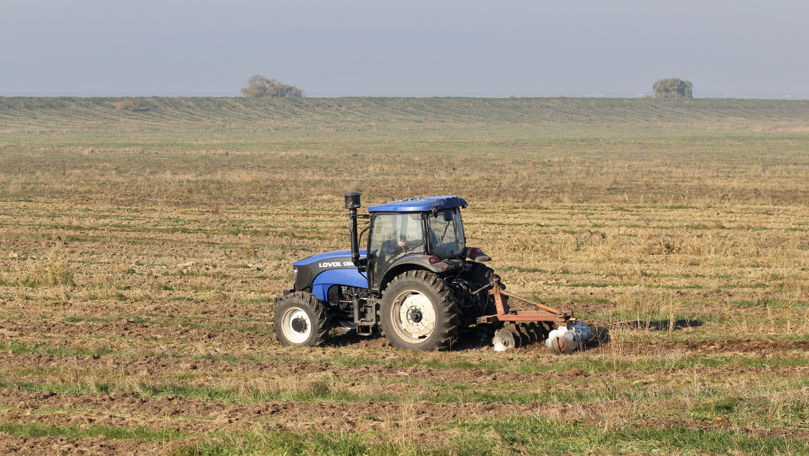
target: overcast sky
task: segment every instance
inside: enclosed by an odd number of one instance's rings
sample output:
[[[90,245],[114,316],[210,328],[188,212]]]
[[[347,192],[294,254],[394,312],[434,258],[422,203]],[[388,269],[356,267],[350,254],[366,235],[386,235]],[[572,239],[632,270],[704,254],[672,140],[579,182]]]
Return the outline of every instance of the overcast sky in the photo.
[[[653,81],[672,76],[693,81],[695,97],[809,98],[809,1],[805,0],[668,0],[462,1],[310,0],[279,1],[267,0],[0,0],[0,95],[153,95],[236,96],[252,74],[260,74],[300,86],[308,96],[639,96],[650,93]]]

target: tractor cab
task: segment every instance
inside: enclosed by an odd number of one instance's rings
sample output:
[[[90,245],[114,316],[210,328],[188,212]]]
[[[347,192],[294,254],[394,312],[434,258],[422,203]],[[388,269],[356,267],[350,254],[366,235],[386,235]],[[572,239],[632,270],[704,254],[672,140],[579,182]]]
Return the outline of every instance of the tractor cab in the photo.
[[[369,207],[370,218],[367,254],[365,267],[370,290],[379,291],[401,269],[407,265],[424,264],[426,269],[436,270],[444,267],[448,270],[462,265],[465,254],[465,237],[460,213],[460,209],[467,206],[466,200],[453,196],[438,196],[434,197],[403,200]]]

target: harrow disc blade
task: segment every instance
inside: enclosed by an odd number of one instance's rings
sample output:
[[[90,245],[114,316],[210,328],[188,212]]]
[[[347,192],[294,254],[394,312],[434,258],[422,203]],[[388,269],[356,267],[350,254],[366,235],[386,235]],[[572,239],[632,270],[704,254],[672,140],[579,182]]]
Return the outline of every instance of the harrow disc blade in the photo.
[[[579,321],[569,327],[562,326],[550,332],[545,343],[550,353],[557,354],[568,354],[585,349],[587,344],[592,337],[592,331],[586,323]]]
[[[516,326],[523,342],[518,345],[523,346],[531,345],[537,341],[537,335],[533,328],[532,324],[520,324]]]
[[[500,352],[509,349],[515,348],[517,344],[517,340],[515,337],[514,331],[507,327],[496,330],[492,341],[495,351]]]

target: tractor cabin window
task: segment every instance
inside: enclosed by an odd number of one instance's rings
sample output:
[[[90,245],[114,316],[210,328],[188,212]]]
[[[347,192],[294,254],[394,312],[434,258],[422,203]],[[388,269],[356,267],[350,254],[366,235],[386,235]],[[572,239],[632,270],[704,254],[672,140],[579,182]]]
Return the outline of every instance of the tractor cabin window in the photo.
[[[430,248],[431,253],[442,258],[447,258],[456,257],[461,255],[465,246],[465,239],[462,226],[459,209],[456,208],[452,209],[447,209],[428,215],[428,219]]]
[[[425,253],[424,224],[421,213],[399,213],[397,214],[378,214],[374,216],[373,225],[370,237],[370,255],[375,256],[374,275],[386,271],[388,266],[401,257],[411,254]]]

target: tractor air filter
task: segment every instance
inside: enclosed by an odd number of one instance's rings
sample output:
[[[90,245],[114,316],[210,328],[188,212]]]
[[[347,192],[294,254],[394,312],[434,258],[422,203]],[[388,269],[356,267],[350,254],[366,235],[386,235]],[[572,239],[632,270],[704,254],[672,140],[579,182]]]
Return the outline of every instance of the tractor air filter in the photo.
[[[345,194],[345,209],[356,209],[361,207],[360,200],[360,192],[350,192]]]

